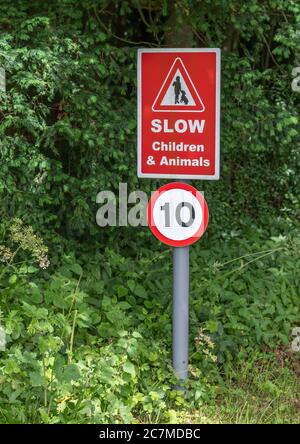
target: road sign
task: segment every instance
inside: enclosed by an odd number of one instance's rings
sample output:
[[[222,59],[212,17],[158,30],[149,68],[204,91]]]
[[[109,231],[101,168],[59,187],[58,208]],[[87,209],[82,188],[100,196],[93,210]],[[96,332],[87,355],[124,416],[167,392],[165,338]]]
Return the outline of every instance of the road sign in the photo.
[[[148,205],[148,225],[155,236],[162,242],[168,245],[176,247],[181,247],[193,244],[202,236],[206,229],[208,222],[208,208],[205,200],[202,194],[193,187],[185,183],[177,182],[173,182],[159,188],[152,196]]]
[[[219,49],[190,49],[138,49],[138,176],[146,178],[208,179],[219,179],[219,149],[220,53]]]

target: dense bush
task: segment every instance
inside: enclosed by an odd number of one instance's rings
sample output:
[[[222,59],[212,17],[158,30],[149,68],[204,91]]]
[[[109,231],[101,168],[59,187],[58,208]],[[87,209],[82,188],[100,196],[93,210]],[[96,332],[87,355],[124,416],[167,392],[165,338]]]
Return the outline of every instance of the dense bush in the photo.
[[[194,46],[213,46],[222,48],[222,178],[218,183],[200,185],[205,189],[214,216],[221,225],[227,207],[231,209],[231,217],[243,211],[254,217],[263,211],[282,210],[300,194],[295,169],[299,165],[297,95],[292,93],[291,84],[297,44],[297,24],[299,20],[299,6],[293,2],[280,1],[264,2],[253,1],[205,2],[181,1],[175,10],[165,1],[154,1],[152,16],[145,2],[103,1],[46,1],[18,0],[2,8],[1,24],[0,63],[7,72],[7,93],[1,95],[1,166],[2,214],[19,215],[40,229],[57,231],[65,236],[93,242],[107,240],[110,233],[98,230],[94,222],[96,194],[103,189],[117,189],[119,182],[128,182],[130,190],[140,186],[148,191],[155,186],[153,182],[136,179],[136,47],[177,43],[172,20],[177,19],[176,29],[189,26],[190,42]],[[114,233],[114,239],[121,238],[126,243],[127,233],[119,230]]]

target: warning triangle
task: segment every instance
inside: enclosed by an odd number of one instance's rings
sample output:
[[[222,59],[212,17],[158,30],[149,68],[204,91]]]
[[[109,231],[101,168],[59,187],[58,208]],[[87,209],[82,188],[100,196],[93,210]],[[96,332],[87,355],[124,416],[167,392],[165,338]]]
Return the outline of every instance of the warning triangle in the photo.
[[[205,107],[181,59],[180,58],[176,58],[171,67],[156,97],[152,107],[152,111],[157,112],[204,112]]]

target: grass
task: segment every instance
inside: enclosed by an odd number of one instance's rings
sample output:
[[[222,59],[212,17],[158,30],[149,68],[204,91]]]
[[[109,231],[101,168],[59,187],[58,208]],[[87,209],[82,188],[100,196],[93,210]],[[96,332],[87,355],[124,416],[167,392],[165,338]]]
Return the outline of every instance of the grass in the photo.
[[[200,423],[267,424],[279,424],[283,423],[294,424],[300,424],[300,372],[299,353],[292,354],[279,348],[275,354],[264,357],[254,356],[245,361],[237,367],[233,364],[226,372],[224,376],[224,384],[221,389],[214,406],[205,406],[200,410],[182,416],[178,418],[181,423]]]

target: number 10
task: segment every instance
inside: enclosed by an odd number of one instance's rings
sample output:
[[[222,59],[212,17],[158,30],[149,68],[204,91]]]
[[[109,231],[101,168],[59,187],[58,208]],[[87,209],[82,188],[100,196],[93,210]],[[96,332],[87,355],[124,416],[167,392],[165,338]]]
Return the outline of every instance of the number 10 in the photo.
[[[178,224],[182,227],[188,227],[192,225],[195,219],[195,210],[192,204],[188,202],[181,202],[176,206],[175,213],[175,217]],[[170,204],[171,203],[167,202],[162,206],[161,205],[161,210],[165,212],[165,225],[166,227],[170,227]],[[186,222],[183,221],[181,217],[181,212],[184,207],[188,208],[189,212],[189,220]]]

